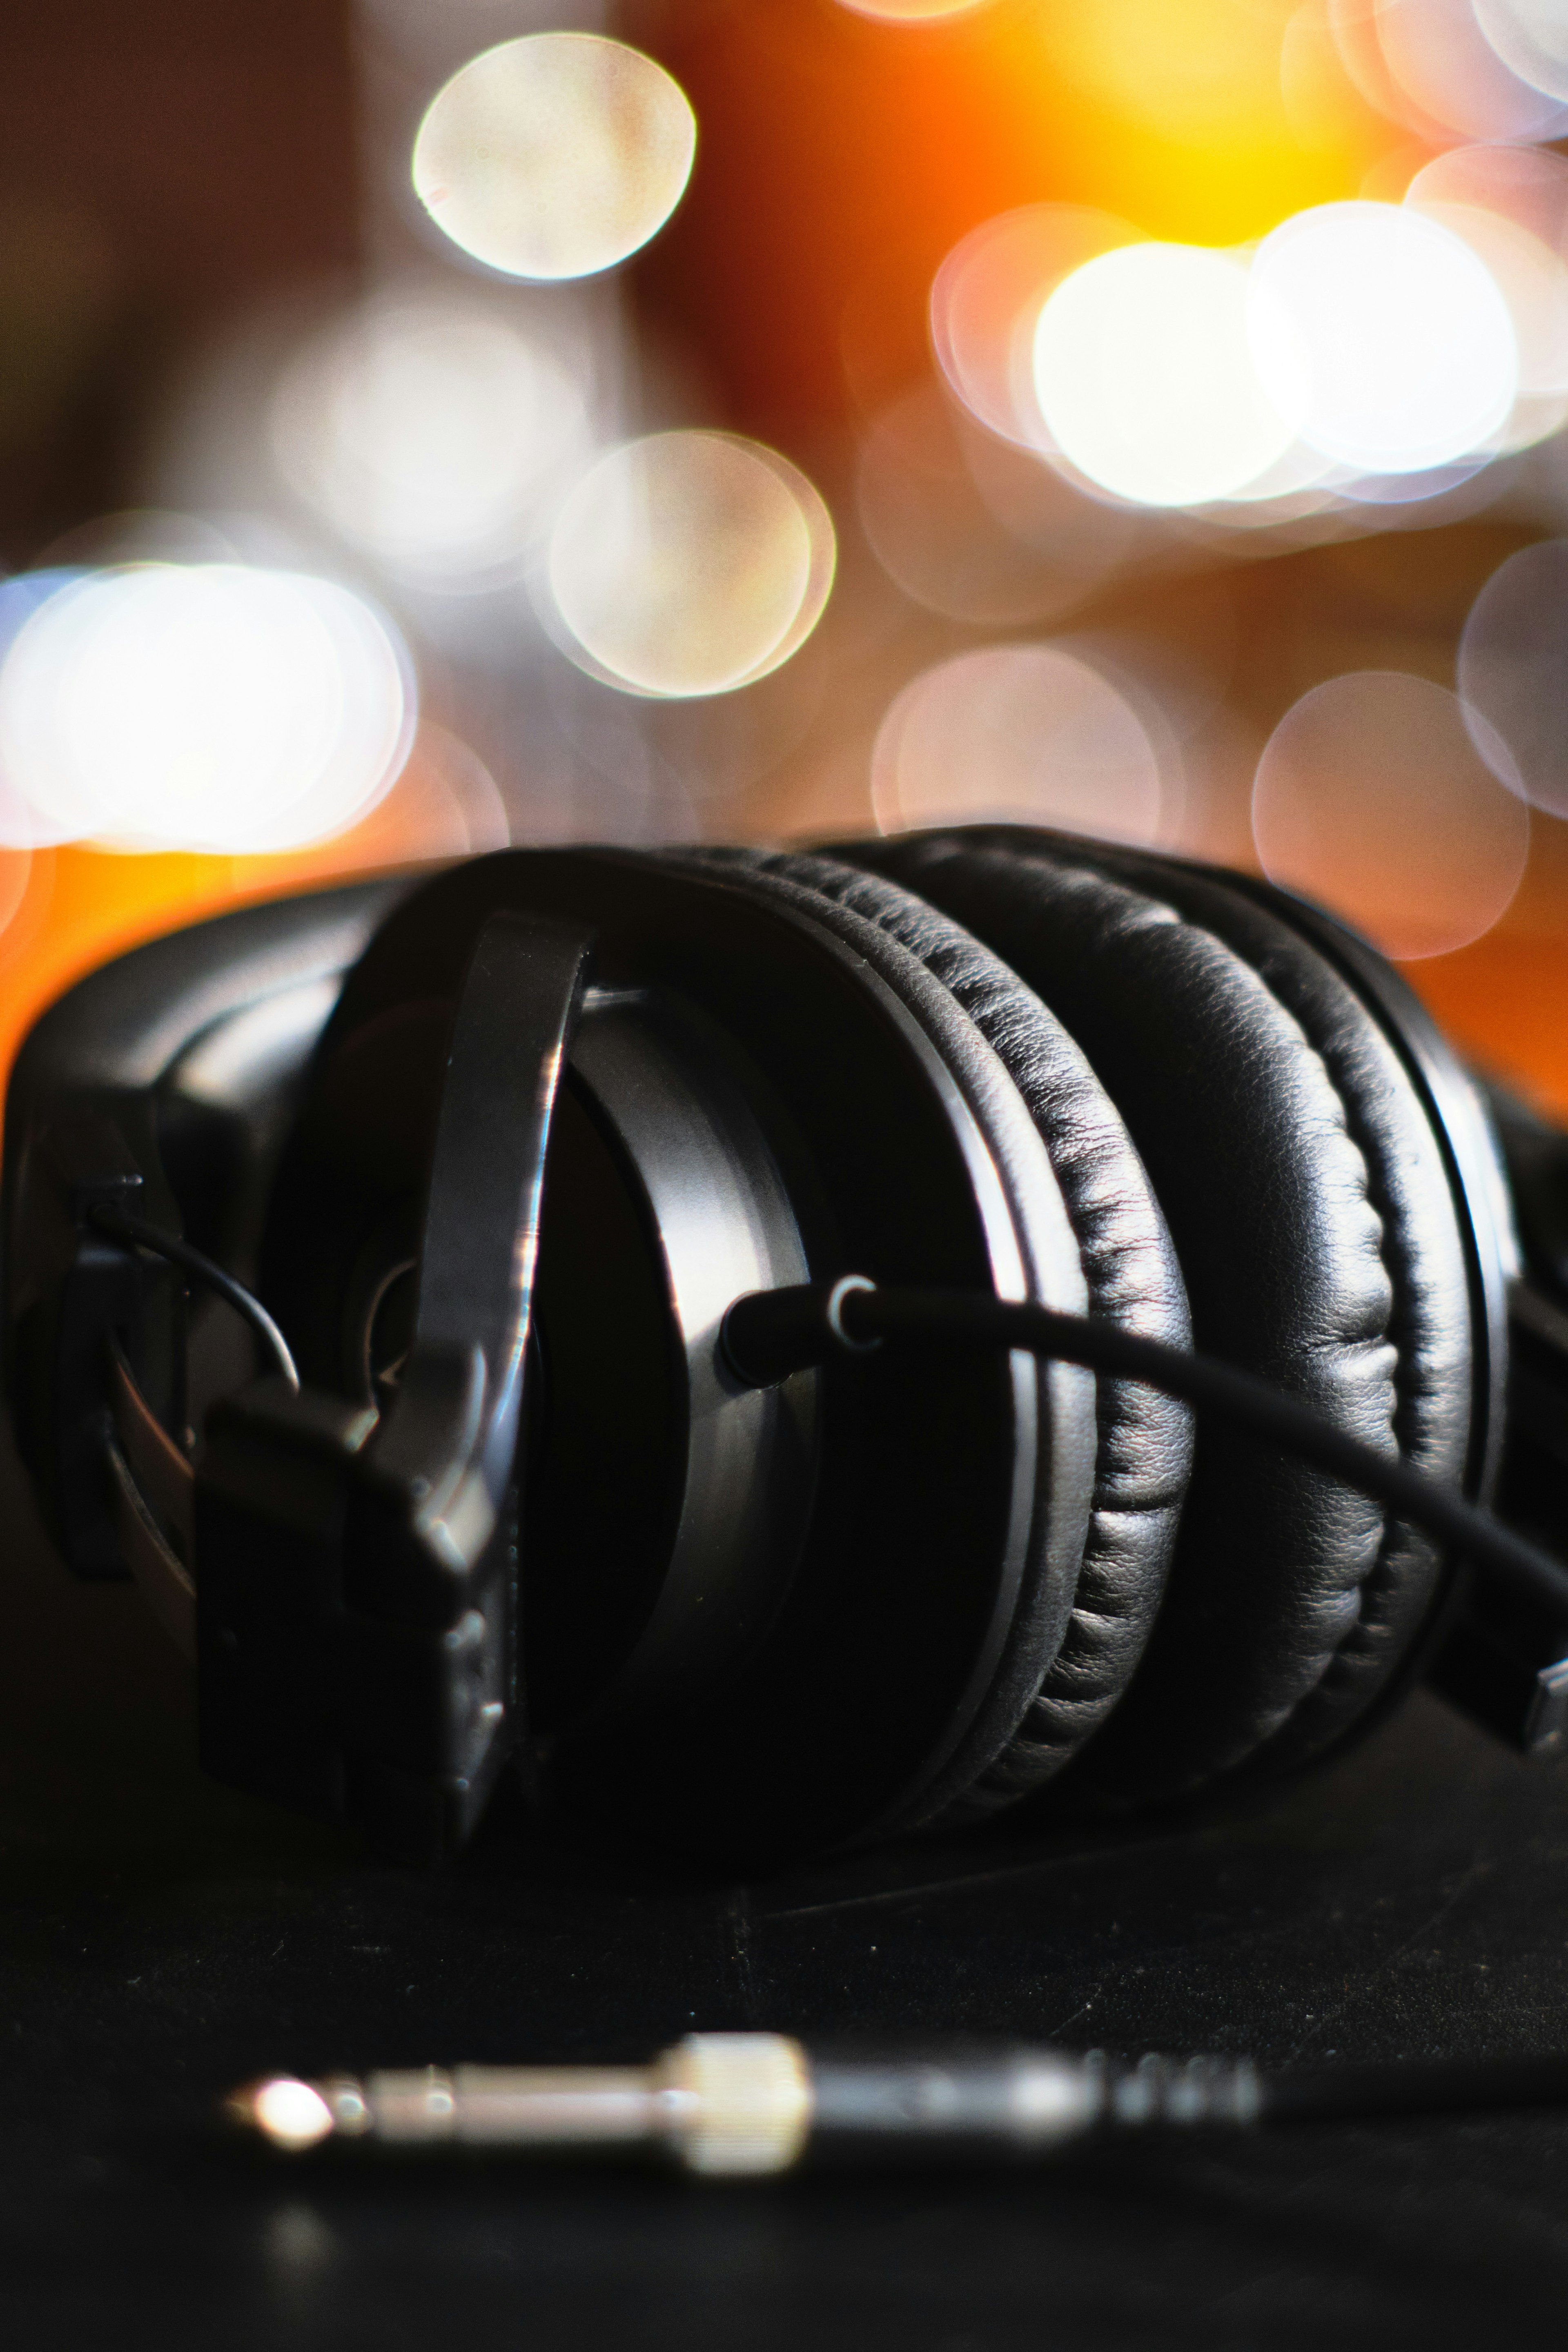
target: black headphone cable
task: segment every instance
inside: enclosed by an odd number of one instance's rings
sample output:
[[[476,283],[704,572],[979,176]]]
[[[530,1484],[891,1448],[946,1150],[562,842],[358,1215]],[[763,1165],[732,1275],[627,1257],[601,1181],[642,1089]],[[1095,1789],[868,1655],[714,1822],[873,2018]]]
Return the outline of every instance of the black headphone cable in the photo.
[[[850,1275],[833,1284],[805,1285],[751,1294],[732,1303],[721,1322],[721,1349],[736,1380],[761,1388],[837,1354],[867,1355],[885,1344],[944,1346],[980,1351],[1019,1350],[1137,1381],[1243,1427],[1389,1507],[1514,1594],[1546,1609],[1568,1628],[1568,1569],[1525,1538],[1454,1492],[1343,1431],[1299,1398],[1220,1360],[1153,1340],[1103,1320],[968,1292],[877,1286],[866,1276]]]
[[[1338,2066],[1271,2076],[1247,2058],[1145,2056],[1133,2063],[1042,2048],[813,2057],[795,2040],[775,2034],[693,2034],[644,2068],[523,2068],[472,2066],[306,2080],[277,2075],[230,2095],[225,2114],[279,2148],[298,2152],[328,2139],[549,2151],[660,2148],[696,2172],[713,2176],[783,2172],[807,2152],[870,2162],[918,2152],[951,2160],[997,2161],[1047,2156],[1086,2136],[1139,2128],[1270,2126],[1492,2112],[1568,2105],[1568,2057]],[[863,1357],[888,1344],[1019,1350],[1137,1381],[1245,1427],[1392,1507],[1514,1592],[1546,1605],[1568,1625],[1568,1568],[1466,1500],[1342,1431],[1297,1398],[1231,1366],[1093,1319],[967,1292],[883,1286],[857,1276],[749,1295],[734,1301],[722,1320],[719,1347],[733,1379],[763,1388],[837,1354]],[[294,1370],[281,1334],[258,1299],[192,1247],[118,1210],[93,1215],[105,1233],[172,1259],[226,1297],[270,1343],[287,1379]]]
[[[1157,1341],[1106,1321],[970,1292],[879,1286],[853,1273],[831,1284],[799,1285],[749,1294],[732,1302],[722,1318],[718,1345],[731,1376],[743,1386],[763,1388],[837,1354],[865,1356],[886,1345],[943,1345],[983,1352],[1019,1350],[1139,1382],[1247,1429],[1382,1503],[1463,1558],[1497,1584],[1563,1622],[1568,1650],[1568,1567],[1465,1498],[1345,1432],[1295,1396],[1218,1360]],[[90,1221],[105,1234],[163,1256],[209,1286],[251,1323],[292,1389],[300,1382],[284,1334],[258,1298],[203,1253],[115,1205],[94,1208]]]
[[[300,1383],[292,1354],[276,1320],[255,1295],[207,1255],[178,1237],[113,1203],[99,1203],[88,1212],[88,1222],[101,1234],[159,1256],[192,1276],[228,1304],[251,1326],[271,1356],[277,1370],[289,1388],[297,1392]]]

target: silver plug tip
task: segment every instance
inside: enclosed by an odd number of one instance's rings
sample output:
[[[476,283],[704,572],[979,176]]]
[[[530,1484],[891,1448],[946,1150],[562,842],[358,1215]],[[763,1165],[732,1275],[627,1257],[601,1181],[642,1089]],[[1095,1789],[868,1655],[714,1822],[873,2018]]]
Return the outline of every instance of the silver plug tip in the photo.
[[[234,2091],[223,2103],[226,2120],[240,2128],[257,2132],[276,2147],[294,2154],[314,2147],[331,2136],[337,2126],[333,2108],[317,2087],[296,2077],[268,2077]]]

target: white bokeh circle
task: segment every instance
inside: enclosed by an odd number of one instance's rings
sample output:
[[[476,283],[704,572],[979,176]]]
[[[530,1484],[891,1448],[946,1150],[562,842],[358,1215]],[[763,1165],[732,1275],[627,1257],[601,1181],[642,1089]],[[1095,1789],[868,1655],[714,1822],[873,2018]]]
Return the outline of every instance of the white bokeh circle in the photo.
[[[1422,210],[1470,245],[1491,273],[1510,312],[1519,352],[1519,398],[1501,441],[1504,447],[1522,447],[1556,431],[1568,414],[1568,163],[1554,153],[1507,144],[1448,149],[1422,168],[1408,184],[1405,205]]]
[[[1301,438],[1341,464],[1374,476],[1421,472],[1450,463],[1484,445],[1509,418],[1518,386],[1518,346],[1507,303],[1482,259],[1463,239],[1417,209],[1358,201],[1315,206],[1287,220],[1262,241],[1253,262],[1248,300],[1248,338],[1262,382],[1283,412],[1299,417]]]
[[[414,188],[434,220],[461,249],[500,272],[535,280],[560,280],[598,273],[626,259],[658,231],[680,200],[692,167],[696,145],[696,117],[678,82],[652,58],[621,42],[593,34],[552,30],[505,42],[469,60],[439,91],[420,122],[411,162]]]
[[[1490,47],[1512,73],[1536,89],[1559,100],[1568,102],[1568,12],[1559,0],[1472,0],[1476,20]]]
[[[279,467],[293,488],[347,541],[374,555],[390,572],[425,584],[463,586],[516,565],[550,483],[588,445],[588,419],[582,394],[552,353],[535,345],[518,325],[459,294],[413,289],[384,295],[327,326],[309,341],[286,370],[271,405],[272,441]]]
[[[1500,141],[1542,139],[1562,134],[1562,107],[1510,67],[1480,26],[1473,0],[1375,0],[1375,31],[1384,63],[1394,82],[1417,110],[1417,118],[1475,140]]]
[[[345,588],[319,578],[227,564],[183,566],[152,563],[89,573],[60,587],[23,624],[0,665],[0,767],[26,803],[37,843],[98,838],[129,848],[176,847],[241,853],[278,850],[331,835],[362,816],[397,775],[411,742],[416,700],[409,660],[386,619]]]
[[[872,761],[873,807],[882,832],[951,822],[1019,821],[1102,837],[1151,843],[1160,834],[1164,798],[1160,760],[1148,730],[1131,702],[1100,669],[1067,646],[1043,643],[994,646],[955,656],[920,674],[892,700],[877,735]]]
[[[1158,508],[1198,505],[1233,497],[1279,462],[1295,439],[1293,403],[1275,380],[1266,386],[1255,363],[1247,332],[1248,287],[1246,266],[1225,253],[1179,244],[1121,246],[1084,264],[1059,284],[1042,308],[1034,341],[1034,378],[1040,412],[1057,446],[1088,479],[1128,500]]]
[[[606,451],[566,496],[551,534],[547,563],[547,599],[574,658],[605,682],[647,696],[689,698],[729,692],[756,681],[791,657],[819,620],[832,585],[837,545],[827,509],[808,479],[775,452],[739,436],[700,429],[655,435]]]

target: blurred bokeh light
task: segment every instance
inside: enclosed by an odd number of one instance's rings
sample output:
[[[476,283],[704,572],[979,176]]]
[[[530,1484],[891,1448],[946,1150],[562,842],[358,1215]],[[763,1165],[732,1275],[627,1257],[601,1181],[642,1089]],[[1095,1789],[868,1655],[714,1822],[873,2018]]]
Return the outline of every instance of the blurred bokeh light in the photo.
[[[1283,398],[1279,367],[1266,387],[1248,341],[1248,272],[1227,256],[1184,245],[1140,244],[1118,248],[1081,266],[1052,293],[1041,311],[1035,337],[1034,373],[1040,411],[1058,447],[1093,482],[1126,499],[1155,507],[1203,504],[1237,495],[1285,457],[1306,404],[1304,384]]]
[[[872,760],[876,822],[884,832],[948,822],[1014,821],[1137,842],[1159,838],[1163,810],[1162,774],[1156,748],[1131,699],[1096,665],[1064,645],[1004,645],[957,656],[919,676],[896,698],[879,731]]]
[[[1384,64],[1394,85],[1408,102],[1410,126],[1423,131],[1429,125],[1472,139],[1492,141],[1542,139],[1563,134],[1562,109],[1543,90],[1510,69],[1503,50],[1487,37],[1473,0],[1376,0],[1373,21]]]
[[[1509,416],[1518,384],[1518,349],[1507,304],[1484,263],[1464,241],[1419,210],[1350,202],[1314,209],[1288,220],[1262,242],[1253,265],[1250,292],[1250,347],[1260,376],[1282,414],[1299,415],[1301,436],[1326,456],[1372,475],[1413,473],[1441,466],[1481,446]]]
[[[408,659],[384,618],[344,588],[325,580],[231,565],[144,564],[89,573],[58,583],[16,631],[0,665],[0,769],[25,805],[34,845],[88,838],[132,848],[168,845],[258,854],[307,843],[345,828],[388,787],[406,757],[414,715]]]
[[[1556,540],[1521,549],[1502,564],[1482,590],[1468,615],[1459,646],[1458,680],[1479,751],[1511,787],[1521,792],[1534,805],[1559,817],[1568,817],[1568,541]]]
[[[1048,432],[1038,404],[1035,342],[1044,305],[1063,278],[1119,245],[1137,242],[1137,231],[1110,216],[1083,206],[1040,205],[1020,208],[980,225],[946,257],[931,283],[931,319],[933,350],[952,390],[980,423],[1002,436],[1035,448],[1050,446]]]
[[[1568,102],[1568,16],[1558,0],[1473,0],[1478,25],[1498,58],[1523,81],[1559,101]]]
[[[524,840],[791,839],[1002,814],[1259,866],[1368,925],[1475,1055],[1568,1110],[1562,961],[1568,877],[1568,21],[1558,0],[787,0],[767,7],[586,0],[273,0],[264,45],[234,0],[161,0],[156,38],[130,12],[31,21],[0,110],[0,1050],[72,973],[134,936],[243,895]]]
[[[820,617],[834,575],[834,533],[826,509],[807,479],[775,453],[733,436],[689,430],[652,436],[606,452],[574,488],[558,515],[548,550],[548,591],[555,611],[591,673],[649,696],[692,697],[726,693],[754,681],[790,657]]]
[[[516,277],[555,281],[597,273],[625,260],[660,228],[684,193],[696,149],[696,119],[679,87],[654,60],[618,42],[590,34],[547,31],[504,43],[465,64],[434,99],[419,128],[411,162],[415,188],[432,216],[456,245],[482,263]]]
[[[951,619],[994,628],[1045,619],[1077,604],[1113,569],[1126,542],[1126,532],[1115,512],[1079,497],[1050,468],[1018,465],[1010,450],[992,450],[969,438],[934,384],[919,384],[889,403],[872,419],[861,446],[856,480],[858,518],[871,548],[893,581],[915,603]]]
[[[1432,681],[1395,672],[1365,670],[1328,680],[1301,698],[1279,723],[1259,761],[1253,803],[1254,832],[1262,866],[1270,878],[1334,907],[1393,956],[1414,960],[1452,952],[1486,932],[1505,910],[1522,878],[1529,843],[1529,813],[1521,797],[1493,772],[1506,758],[1500,744],[1484,763],[1458,698]]]
[[[303,498],[350,542],[367,550],[401,575],[420,581],[463,585],[518,566],[544,490],[585,448],[588,425],[582,395],[553,355],[511,321],[461,294],[426,289],[388,292],[335,320],[312,338],[284,375],[272,407],[272,436],[282,470]]]

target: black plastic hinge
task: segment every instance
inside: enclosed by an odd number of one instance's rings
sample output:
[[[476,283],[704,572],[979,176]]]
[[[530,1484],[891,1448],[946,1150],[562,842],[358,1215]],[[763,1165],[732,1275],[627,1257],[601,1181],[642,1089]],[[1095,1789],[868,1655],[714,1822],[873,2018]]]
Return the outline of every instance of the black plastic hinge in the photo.
[[[364,1552],[365,1445],[377,1425],[373,1410],[264,1381],[213,1411],[196,1480],[197,1639],[200,1744],[204,1767],[232,1786],[363,1830],[384,1853],[428,1864],[457,1849],[472,1831],[517,1736],[512,1626],[516,1580],[516,1511],[505,1511],[474,1564],[455,1575],[422,1549],[417,1529],[381,1515],[376,1547],[390,1569],[379,1596],[344,1565]]]

